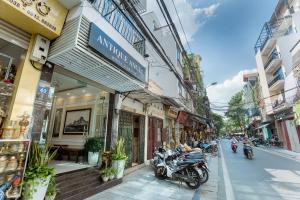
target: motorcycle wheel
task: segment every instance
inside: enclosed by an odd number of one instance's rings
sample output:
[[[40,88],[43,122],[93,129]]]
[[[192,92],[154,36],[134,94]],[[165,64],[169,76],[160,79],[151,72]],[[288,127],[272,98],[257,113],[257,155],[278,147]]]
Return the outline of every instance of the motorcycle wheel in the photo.
[[[252,160],[253,156],[251,152],[249,152],[248,155],[248,159]]]
[[[156,167],[155,170],[155,178],[156,176],[159,180],[163,180],[167,178],[166,171],[164,167]]]
[[[193,168],[189,168],[188,171],[188,176],[193,177],[191,178],[195,181],[191,182],[186,182],[187,186],[192,189],[196,189],[199,188],[200,184],[201,186],[201,179],[199,174],[196,169]]]
[[[200,183],[203,184],[207,182],[209,178],[209,174],[207,170],[208,169],[202,168],[201,168],[203,176],[202,174],[202,177],[200,177]]]

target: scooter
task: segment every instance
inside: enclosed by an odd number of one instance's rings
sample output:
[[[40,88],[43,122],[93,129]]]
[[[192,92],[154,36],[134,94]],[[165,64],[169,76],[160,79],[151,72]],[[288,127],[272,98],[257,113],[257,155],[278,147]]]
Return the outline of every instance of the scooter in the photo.
[[[231,146],[233,152],[236,153],[237,151],[238,145],[236,143],[232,143]]]
[[[247,158],[251,160],[253,159],[253,151],[252,147],[248,144],[244,144],[244,154],[246,157]]]

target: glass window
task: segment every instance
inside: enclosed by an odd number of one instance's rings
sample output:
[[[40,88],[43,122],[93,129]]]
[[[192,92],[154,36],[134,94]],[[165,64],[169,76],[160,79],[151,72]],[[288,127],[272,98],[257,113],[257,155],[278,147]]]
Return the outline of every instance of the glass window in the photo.
[[[178,47],[178,45],[176,48],[177,52],[176,53],[176,57],[177,61],[180,61],[180,51]]]

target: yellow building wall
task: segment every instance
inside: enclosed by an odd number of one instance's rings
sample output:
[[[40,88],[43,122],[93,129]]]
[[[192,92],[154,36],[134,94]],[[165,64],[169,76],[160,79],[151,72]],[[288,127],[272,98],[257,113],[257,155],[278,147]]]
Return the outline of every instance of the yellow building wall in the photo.
[[[16,88],[14,89],[14,93],[12,98],[11,107],[8,116],[7,121],[8,123],[8,120],[20,120],[19,116],[23,114],[26,112],[30,115],[31,115],[33,110],[35,97],[38,83],[40,79],[41,72],[34,68],[30,62],[30,56],[31,52],[34,42],[35,37],[34,34],[31,38],[30,45],[25,57],[20,63],[20,65],[18,69],[15,81],[15,84]],[[41,67],[36,62],[35,66]]]

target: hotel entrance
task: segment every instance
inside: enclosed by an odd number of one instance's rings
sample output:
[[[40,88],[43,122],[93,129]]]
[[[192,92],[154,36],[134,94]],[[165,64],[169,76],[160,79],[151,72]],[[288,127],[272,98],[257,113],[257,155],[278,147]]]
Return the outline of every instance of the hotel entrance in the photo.
[[[53,150],[58,149],[55,159],[49,164],[56,169],[57,174],[89,167],[94,166],[88,163],[87,154],[85,148],[85,143],[88,138],[95,138],[101,142],[101,152],[105,147],[107,126],[109,97],[109,93],[100,87],[92,86],[76,76],[76,78],[67,72],[59,70],[59,67],[54,67],[51,80],[49,83],[49,94],[44,109],[41,109],[41,106],[37,106],[38,110],[43,110],[44,113],[40,112],[36,116],[44,119],[42,125],[43,123],[42,133],[40,139],[41,143],[47,141]],[[47,88],[45,82],[43,87],[39,86],[39,90]],[[35,119],[36,123],[39,120]],[[32,130],[34,134],[36,131]],[[40,116],[41,114],[45,117]]]

